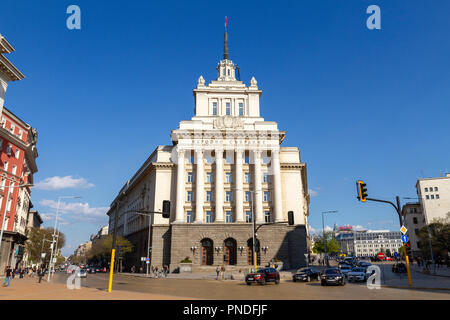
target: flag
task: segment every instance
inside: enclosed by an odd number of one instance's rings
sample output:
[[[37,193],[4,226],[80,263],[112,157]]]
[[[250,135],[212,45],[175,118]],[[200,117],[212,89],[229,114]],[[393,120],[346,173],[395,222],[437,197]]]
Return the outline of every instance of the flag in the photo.
[[[225,29],[227,26],[227,17],[225,17]]]

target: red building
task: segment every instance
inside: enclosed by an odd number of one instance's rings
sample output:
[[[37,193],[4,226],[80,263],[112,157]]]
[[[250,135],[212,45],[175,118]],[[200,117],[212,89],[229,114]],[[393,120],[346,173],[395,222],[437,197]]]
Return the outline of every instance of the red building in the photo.
[[[30,199],[30,189],[29,184],[33,184],[33,174],[37,172],[36,159],[38,155],[36,147],[37,139],[37,131],[22,120],[3,105],[4,98],[8,82],[23,79],[23,74],[2,54],[14,51],[11,45],[0,34],[0,109],[0,134],[0,231],[1,235],[0,258],[0,271],[7,265],[16,266],[22,261],[25,243],[29,210],[32,206]]]

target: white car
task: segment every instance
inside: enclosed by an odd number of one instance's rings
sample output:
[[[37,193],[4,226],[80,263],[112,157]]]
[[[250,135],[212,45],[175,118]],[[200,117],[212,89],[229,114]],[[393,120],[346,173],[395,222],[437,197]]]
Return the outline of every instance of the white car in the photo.
[[[366,280],[366,273],[365,268],[361,267],[355,267],[350,271],[348,272],[347,277],[349,282],[353,282],[364,281]]]
[[[80,278],[86,278],[87,276],[87,270],[85,269],[80,269],[78,272],[77,276]]]

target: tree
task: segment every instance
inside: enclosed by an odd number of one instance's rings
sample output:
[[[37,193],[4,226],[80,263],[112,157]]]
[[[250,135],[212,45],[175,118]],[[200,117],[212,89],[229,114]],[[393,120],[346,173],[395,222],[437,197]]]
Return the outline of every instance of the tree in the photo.
[[[42,260],[43,263],[47,263],[50,261],[51,251],[51,242],[53,238],[53,228],[49,227],[44,229],[34,227],[29,229],[27,234],[28,238],[26,242],[26,249],[28,253],[28,258],[29,262],[36,263],[40,262]],[[63,248],[66,242],[64,234],[60,232],[59,235],[57,244],[59,249]],[[41,259],[41,253],[45,253],[45,258]]]
[[[100,262],[105,260],[109,260],[111,256],[112,245],[113,235],[106,235],[101,238],[93,244],[92,248],[87,252],[86,256],[89,261],[95,261]],[[133,244],[129,241],[121,236],[116,236],[116,243],[117,249],[116,256],[117,258],[120,252],[123,256],[133,251]]]
[[[433,253],[435,259],[440,256],[448,258],[448,253],[450,249],[450,216],[445,218],[435,218],[429,225],[424,227],[418,232],[419,246],[424,255],[430,259],[431,259],[430,253],[429,238],[428,229],[430,234]]]
[[[327,250],[328,254],[333,253],[339,253],[341,248],[338,241],[337,240],[334,236],[332,232],[325,232],[325,237],[327,245]],[[321,236],[316,236],[314,240],[314,244],[313,251],[315,253],[323,253],[325,252],[324,247],[324,238],[321,234]]]

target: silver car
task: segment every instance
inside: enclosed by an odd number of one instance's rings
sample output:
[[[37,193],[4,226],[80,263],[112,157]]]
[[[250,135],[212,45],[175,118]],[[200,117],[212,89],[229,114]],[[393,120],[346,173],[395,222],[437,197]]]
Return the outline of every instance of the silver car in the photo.
[[[364,281],[366,280],[366,273],[365,268],[361,267],[355,267],[350,271],[348,272],[347,277],[349,282],[353,282]]]
[[[87,270],[85,269],[80,269],[77,275],[78,277],[82,278],[86,278],[87,276]]]

